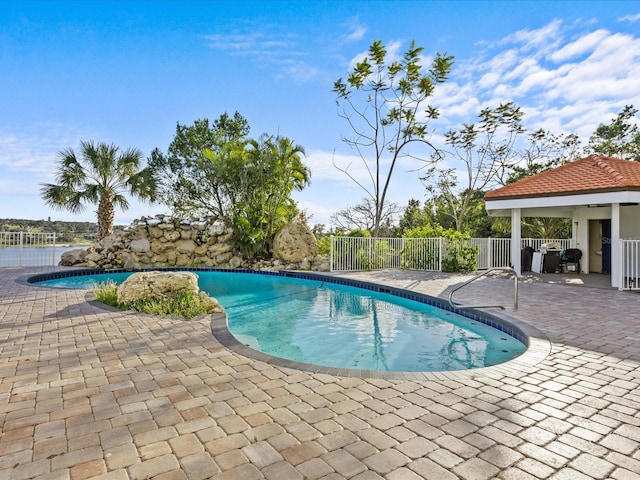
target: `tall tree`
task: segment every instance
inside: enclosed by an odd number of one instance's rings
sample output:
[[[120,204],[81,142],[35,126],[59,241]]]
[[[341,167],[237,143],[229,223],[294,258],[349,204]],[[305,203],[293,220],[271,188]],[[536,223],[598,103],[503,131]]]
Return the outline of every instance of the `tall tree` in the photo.
[[[89,141],[81,143],[79,155],[71,148],[59,152],[59,158],[55,184],[42,184],[41,195],[46,204],[54,208],[78,213],[84,211],[86,203],[97,204],[98,238],[102,239],[112,233],[116,207],[126,210],[130,206],[125,194],[142,200],[155,201],[157,184],[153,171],[149,167],[141,168],[143,155],[139,150],[130,148],[121,153],[116,145]]]
[[[427,182],[432,181],[431,177],[422,177],[427,183],[427,189],[439,197],[446,206],[450,216],[455,221],[455,230],[462,231],[472,200],[475,196],[493,183],[496,183],[513,161],[516,142],[524,130],[522,123],[523,114],[520,108],[510,101],[495,108],[485,108],[478,114],[478,122],[474,124],[465,124],[457,131],[452,130],[445,134],[445,140],[450,150],[442,152],[443,158],[451,164],[461,165],[462,169],[454,167],[441,169],[434,185]]]
[[[225,113],[211,124],[207,119],[197,120],[191,127],[178,124],[175,136],[168,149],[167,154],[162,154],[157,148],[152,155],[152,165],[162,179],[162,199],[178,214],[215,216],[233,228],[235,245],[242,254],[249,256],[266,254],[278,229],[298,216],[299,211],[291,196],[293,190],[301,190],[310,182],[310,172],[303,162],[304,149],[286,137],[265,135],[256,141],[248,137],[249,129],[247,120],[236,112],[232,118]]]
[[[363,162],[370,178],[370,185],[363,184],[349,172],[349,168],[338,167],[363,189],[375,207],[373,235],[378,237],[388,191],[393,173],[401,157],[419,158],[428,162],[436,148],[429,143],[428,121],[438,117],[438,109],[426,103],[434,92],[436,85],[446,81],[452,65],[453,57],[437,53],[427,72],[423,66],[421,55],[424,49],[416,46],[413,40],[401,59],[393,60],[380,40],[376,40],[371,45],[365,58],[358,62],[345,80],[339,78],[334,84],[333,91],[337,97],[338,115],[346,120],[354,135],[342,138],[345,143],[355,149]]]
[[[575,134],[554,134],[549,131],[540,129],[527,134],[527,143],[523,151],[519,155],[518,162],[507,167],[499,181],[501,185],[509,184],[529,176],[537,174],[564,164],[580,157],[582,146],[579,137]]]
[[[222,218],[234,227],[234,240],[242,252],[250,256],[266,254],[271,246],[274,235],[281,227],[295,219],[299,214],[297,206],[291,197],[291,192],[303,190],[310,183],[310,170],[302,163],[303,148],[285,137],[264,135],[258,140],[249,140],[244,150],[233,155],[227,155],[224,150],[217,152],[208,149],[204,153],[204,158],[215,165],[214,170],[217,176],[203,186],[216,185],[216,195],[227,208]]]
[[[398,227],[400,235],[407,230],[425,226],[431,224],[431,217],[427,206],[422,207],[419,200],[410,198],[399,221]]]
[[[330,218],[332,224],[338,228],[346,230],[350,230],[357,229],[371,232],[375,229],[376,215],[376,208],[372,201],[368,198],[364,198],[362,202],[354,206],[348,207],[333,214]],[[382,235],[388,235],[391,231],[401,211],[400,207],[394,202],[387,202],[379,218],[378,233]]]
[[[231,158],[243,155],[248,141],[247,136],[250,130],[247,120],[237,112],[232,117],[225,113],[211,123],[208,119],[198,119],[191,125],[176,124],[175,136],[164,155],[157,147],[151,154],[150,163],[160,180],[160,199],[179,215],[194,215],[204,214],[223,217],[228,213],[229,205],[220,197],[217,180],[219,173],[215,171],[216,165],[204,157],[203,152],[209,150],[221,157]]]
[[[463,125],[459,130],[446,132],[445,138],[447,149],[442,149],[442,157],[447,163],[447,168],[439,168],[437,177],[429,176],[423,178],[429,192],[438,199],[439,213],[447,215],[454,223],[451,227],[461,231],[487,231],[488,222],[477,215],[483,207],[482,193],[487,190],[548,169],[576,158],[579,153],[580,143],[577,135],[553,134],[542,129],[527,134],[522,121],[524,115],[520,108],[511,101],[495,107],[481,110],[476,123]],[[475,225],[467,225],[470,221]]]
[[[610,124],[600,124],[589,140],[589,144],[585,150],[589,153],[594,153],[612,157],[616,157],[629,160],[640,161],[640,131],[637,121],[634,121],[638,110],[632,105],[626,105],[618,114],[616,118],[612,120]]]

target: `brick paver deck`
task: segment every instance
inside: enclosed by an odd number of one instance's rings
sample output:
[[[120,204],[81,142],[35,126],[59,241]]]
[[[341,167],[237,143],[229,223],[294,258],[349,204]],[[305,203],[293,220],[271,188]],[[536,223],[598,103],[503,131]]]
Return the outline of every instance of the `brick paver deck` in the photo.
[[[224,349],[212,336],[208,320],[183,321],[109,310],[88,301],[87,292],[33,287],[14,282],[36,269],[0,269],[0,479],[212,479],[355,479],[359,480],[466,479],[640,479],[640,294],[522,279],[519,309],[506,314],[539,328],[551,341],[551,353],[540,362],[518,371],[491,370],[474,378],[447,378],[440,380],[365,379],[311,373],[272,366]],[[380,272],[353,276],[438,295],[469,277],[410,272]],[[476,303],[488,297],[510,303],[514,284],[505,278],[485,278],[456,293],[457,300]]]

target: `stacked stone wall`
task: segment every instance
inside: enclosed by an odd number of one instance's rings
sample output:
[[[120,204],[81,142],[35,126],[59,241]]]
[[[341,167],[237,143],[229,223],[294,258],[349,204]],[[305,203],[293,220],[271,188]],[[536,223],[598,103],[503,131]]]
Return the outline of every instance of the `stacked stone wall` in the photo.
[[[318,245],[313,245],[309,250],[309,254],[295,262],[286,261],[276,255],[274,259],[260,261],[242,258],[232,247],[233,230],[215,218],[189,219],[182,219],[166,215],[137,219],[122,232],[115,233],[98,242],[95,246],[85,250],[73,250],[62,255],[61,265],[133,270],[153,268],[174,267],[246,268],[262,270],[285,269],[328,270],[328,258],[316,255]]]

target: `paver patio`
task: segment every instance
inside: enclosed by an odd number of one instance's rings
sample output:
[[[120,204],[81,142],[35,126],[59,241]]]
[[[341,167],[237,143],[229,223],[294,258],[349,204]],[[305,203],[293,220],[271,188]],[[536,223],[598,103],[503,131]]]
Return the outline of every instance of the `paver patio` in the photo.
[[[640,479],[640,294],[568,283],[550,283],[565,277],[526,277],[520,284],[520,308],[506,314],[541,329],[551,342],[551,352],[539,363],[513,372],[495,368],[474,378],[452,377],[434,381],[342,377],[281,368],[228,351],[212,336],[208,319],[186,321],[115,311],[90,301],[86,291],[40,288],[15,282],[39,270],[0,268],[0,479],[209,479],[379,479],[398,480],[427,479]],[[469,276],[390,271],[351,275],[440,296]],[[505,278],[486,277],[457,292],[456,299],[470,303],[497,299],[510,306],[513,296],[513,282]],[[580,284],[586,276],[576,275],[567,279]]]

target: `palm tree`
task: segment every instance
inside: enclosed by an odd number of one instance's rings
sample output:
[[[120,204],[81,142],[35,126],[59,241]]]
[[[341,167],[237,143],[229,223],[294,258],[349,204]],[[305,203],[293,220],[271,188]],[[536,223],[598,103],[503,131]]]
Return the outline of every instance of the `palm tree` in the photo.
[[[82,212],[86,208],[85,203],[97,204],[98,238],[101,239],[113,233],[114,211],[116,206],[124,210],[130,208],[125,193],[140,199],[152,202],[156,200],[157,183],[154,175],[148,167],[140,169],[142,154],[138,149],[130,148],[119,154],[119,148],[113,144],[87,142],[81,142],[79,157],[71,148],[60,151],[56,178],[57,184],[42,184],[41,195],[47,205],[60,210],[68,210],[74,213]]]

